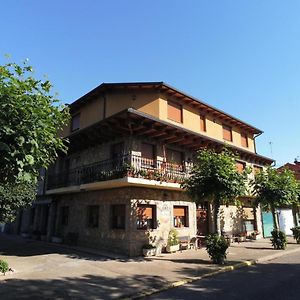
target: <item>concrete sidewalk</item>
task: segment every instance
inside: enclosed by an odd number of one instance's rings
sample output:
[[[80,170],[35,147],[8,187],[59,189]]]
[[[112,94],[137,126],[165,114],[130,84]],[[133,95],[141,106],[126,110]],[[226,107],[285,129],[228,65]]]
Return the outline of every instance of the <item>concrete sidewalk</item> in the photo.
[[[272,249],[269,239],[239,243],[233,243],[229,249],[226,266],[220,266],[211,264],[205,249],[195,250],[186,250],[181,253],[165,254],[151,258],[128,258],[120,256],[109,258],[107,253],[90,253],[77,249],[76,250],[42,242],[23,239],[19,237],[0,234],[0,257],[8,262],[11,268],[15,269],[15,272],[0,277],[0,287],[1,299],[109,299],[129,296],[141,296],[145,292],[154,292],[173,285],[177,285],[221,271],[233,269],[229,266],[242,266],[241,262],[248,261],[263,261],[295,251],[300,251],[300,247],[290,237],[287,250],[283,251]]]

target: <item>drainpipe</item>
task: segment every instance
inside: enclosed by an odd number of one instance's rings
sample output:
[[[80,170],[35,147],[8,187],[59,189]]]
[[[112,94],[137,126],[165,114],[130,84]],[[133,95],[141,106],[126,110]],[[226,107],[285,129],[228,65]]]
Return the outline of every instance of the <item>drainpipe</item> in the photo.
[[[256,143],[255,139],[260,136],[263,132],[261,132],[255,135],[254,133],[254,149],[256,154],[257,154],[256,147]]]

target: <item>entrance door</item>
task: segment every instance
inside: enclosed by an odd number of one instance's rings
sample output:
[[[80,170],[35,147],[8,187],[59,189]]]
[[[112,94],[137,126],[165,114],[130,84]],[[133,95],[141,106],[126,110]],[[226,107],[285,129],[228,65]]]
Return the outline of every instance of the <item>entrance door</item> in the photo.
[[[271,233],[273,230],[273,220],[272,213],[270,212],[262,212],[263,228],[263,234],[265,238],[267,237],[271,237]]]
[[[208,233],[208,203],[204,203],[200,205],[199,204],[196,211],[197,225],[197,235],[207,235]]]

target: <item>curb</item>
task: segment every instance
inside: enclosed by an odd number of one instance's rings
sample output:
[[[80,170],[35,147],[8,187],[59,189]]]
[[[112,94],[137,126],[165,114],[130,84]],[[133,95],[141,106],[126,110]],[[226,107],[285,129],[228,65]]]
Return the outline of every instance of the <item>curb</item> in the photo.
[[[194,282],[194,281],[210,277],[223,273],[236,270],[244,267],[253,265],[257,263],[255,260],[247,260],[242,262],[235,265],[231,265],[229,266],[223,267],[215,271],[210,272],[201,276],[190,278],[185,279],[168,284],[167,284],[160,288],[151,288],[145,291],[141,291],[141,292],[136,294],[124,296],[119,298],[119,299],[128,300],[138,299],[158,293],[177,287],[190,283]]]
[[[190,278],[185,279],[171,283],[165,285],[160,288],[151,288],[147,290],[140,292],[136,294],[122,296],[118,299],[129,300],[140,299],[158,293],[177,287],[202,279],[208,278],[216,275],[232,271],[237,270],[241,268],[250,266],[267,261],[269,261],[285,255],[300,251],[300,248],[289,250],[285,250],[281,252],[263,257],[255,260],[246,260],[234,265],[230,265],[208,273],[201,276]]]

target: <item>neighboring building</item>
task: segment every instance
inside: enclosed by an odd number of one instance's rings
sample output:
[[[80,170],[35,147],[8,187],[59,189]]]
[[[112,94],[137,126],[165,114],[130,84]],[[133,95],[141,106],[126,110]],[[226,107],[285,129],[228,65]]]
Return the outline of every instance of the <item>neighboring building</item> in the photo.
[[[283,207],[277,211],[278,215],[280,229],[286,233],[287,234],[292,235],[292,231],[290,229],[295,226],[299,226],[300,225],[299,220],[299,210],[300,212],[299,206],[295,205],[288,207]],[[277,169],[280,170],[287,169],[291,170],[294,174],[295,178],[299,181],[300,181],[300,161],[299,163],[297,159],[295,159],[294,164],[290,163],[288,163]]]
[[[70,105],[71,123],[61,134],[70,140],[68,155],[61,155],[54,166],[49,169],[46,182],[33,208],[23,212],[17,223],[18,232],[40,231],[45,239],[50,240],[52,236],[61,236],[69,243],[133,255],[140,255],[142,245],[150,241],[161,247],[165,246],[170,228],[175,227],[181,236],[205,235],[213,229],[211,206],[206,201],[197,206],[190,200],[180,187],[180,182],[187,177],[194,161],[196,150],[205,147],[220,149],[226,144],[240,155],[240,159],[237,163],[237,169],[242,170],[247,166],[251,166],[255,172],[274,161],[256,153],[255,139],[262,131],[234,117],[172,87],[162,82],[147,82],[145,83],[103,83]],[[221,219],[223,231],[236,233],[257,230],[262,233],[260,209],[253,213],[251,206],[252,197],[242,198],[243,208],[236,208],[235,206],[223,207]]]

